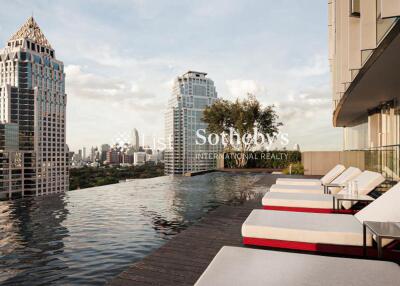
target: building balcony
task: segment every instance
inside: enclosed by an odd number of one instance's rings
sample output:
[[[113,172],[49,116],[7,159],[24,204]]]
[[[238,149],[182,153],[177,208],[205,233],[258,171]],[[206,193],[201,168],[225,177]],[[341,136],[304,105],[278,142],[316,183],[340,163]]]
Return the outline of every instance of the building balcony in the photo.
[[[392,100],[398,96],[396,92],[399,88],[396,77],[396,67],[400,61],[397,52],[400,46],[400,26],[399,22],[400,6],[397,1],[387,0],[370,0],[364,1],[352,0],[350,7],[346,1],[329,1],[330,17],[329,21],[330,45],[330,59],[333,87],[333,124],[337,127],[349,127],[359,124],[360,120],[365,120],[368,116],[368,111],[377,107],[381,104]]]
[[[400,48],[400,22],[396,22],[396,24],[390,32],[380,44],[373,52],[354,78],[348,85],[347,89],[338,99],[334,99],[334,104],[333,123],[335,127],[350,127],[359,124],[361,120],[367,118],[368,112],[390,101],[399,97],[398,90],[400,90],[400,83],[397,75],[398,71],[396,67],[400,66],[400,57],[398,57],[398,51]]]

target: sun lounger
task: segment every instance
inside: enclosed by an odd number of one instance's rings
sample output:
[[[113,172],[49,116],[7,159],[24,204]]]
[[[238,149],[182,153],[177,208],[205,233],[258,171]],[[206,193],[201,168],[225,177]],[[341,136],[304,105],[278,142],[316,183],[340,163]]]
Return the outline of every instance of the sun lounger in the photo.
[[[329,213],[333,212],[333,195],[329,194],[299,193],[269,192],[267,192],[262,199],[262,204],[264,209],[275,210],[297,211],[304,212],[312,212]],[[372,191],[382,183],[384,182],[385,178],[379,173],[369,171],[365,171],[359,175],[353,180],[357,180],[358,186],[358,191],[359,195],[366,195]],[[342,207],[347,210],[351,209],[352,204],[348,202],[343,202]],[[348,192],[347,188],[343,188],[338,194],[344,194]]]
[[[360,169],[354,167],[350,167],[347,169],[332,181],[330,183],[323,185],[292,185],[294,184],[287,185],[279,184],[275,184],[270,187],[270,192],[276,192],[297,193],[306,193],[321,194],[325,193],[325,188],[334,194],[339,192],[348,182],[354,179],[362,173]]]
[[[363,236],[363,221],[367,220],[384,222],[391,221],[395,222],[400,220],[400,182],[372,203],[364,208],[355,215],[335,214],[326,214],[298,212],[260,210],[253,210],[242,226],[242,234],[244,244],[283,248],[325,252],[334,252],[348,254],[362,254]],[[371,235],[367,233],[367,246],[371,246],[373,239]]]
[[[397,286],[400,280],[400,267],[393,262],[333,257],[253,249],[236,247],[224,246],[218,253],[198,280],[194,286],[230,286],[234,285],[271,286],[318,286],[322,285],[327,286],[349,285],[356,286],[374,286],[378,285],[393,286]]]
[[[337,177],[346,169],[343,165],[339,164],[333,168],[324,176],[320,179],[306,179],[300,178],[302,179],[288,178],[278,178],[276,182],[276,184],[290,185],[319,185],[319,186],[330,183],[331,182]]]

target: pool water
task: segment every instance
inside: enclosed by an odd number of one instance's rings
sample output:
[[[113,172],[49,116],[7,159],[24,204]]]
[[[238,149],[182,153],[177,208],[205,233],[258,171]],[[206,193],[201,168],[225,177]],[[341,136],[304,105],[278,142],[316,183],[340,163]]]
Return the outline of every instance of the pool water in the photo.
[[[121,272],[130,264],[139,260],[162,245],[169,239],[203,216],[208,211],[222,204],[239,203],[248,197],[251,184],[257,181],[261,175],[248,173],[244,174],[212,173],[194,177],[163,177],[133,180],[129,182],[79,190],[53,196],[0,202],[0,285],[102,285]]]

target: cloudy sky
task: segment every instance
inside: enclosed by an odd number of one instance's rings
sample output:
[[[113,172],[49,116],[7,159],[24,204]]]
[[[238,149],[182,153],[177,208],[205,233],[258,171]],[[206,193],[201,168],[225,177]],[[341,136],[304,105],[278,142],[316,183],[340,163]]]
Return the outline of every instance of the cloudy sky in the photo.
[[[224,0],[202,1],[170,0],[121,0],[117,1],[95,0],[44,1],[0,0],[0,42],[4,44],[32,13],[56,52],[56,56],[64,62],[66,75],[66,88],[68,96],[67,119],[67,142],[72,150],[109,143],[117,138],[127,136],[133,128],[138,128],[140,135],[146,134],[147,144],[153,136],[163,137],[164,131],[164,112],[174,78],[188,70],[204,71],[214,80],[220,97],[231,99],[245,96],[247,92],[254,93],[263,104],[275,104],[284,126],[281,131],[289,133],[290,145],[298,143],[303,150],[331,150],[341,148],[341,130],[332,128],[328,64],[327,59],[327,1],[315,0]]]

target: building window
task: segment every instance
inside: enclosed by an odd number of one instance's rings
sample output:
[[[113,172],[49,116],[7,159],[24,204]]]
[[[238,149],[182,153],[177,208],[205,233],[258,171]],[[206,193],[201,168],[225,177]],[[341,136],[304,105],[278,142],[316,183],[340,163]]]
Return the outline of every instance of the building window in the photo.
[[[350,0],[350,15],[354,17],[360,17],[360,0]]]

